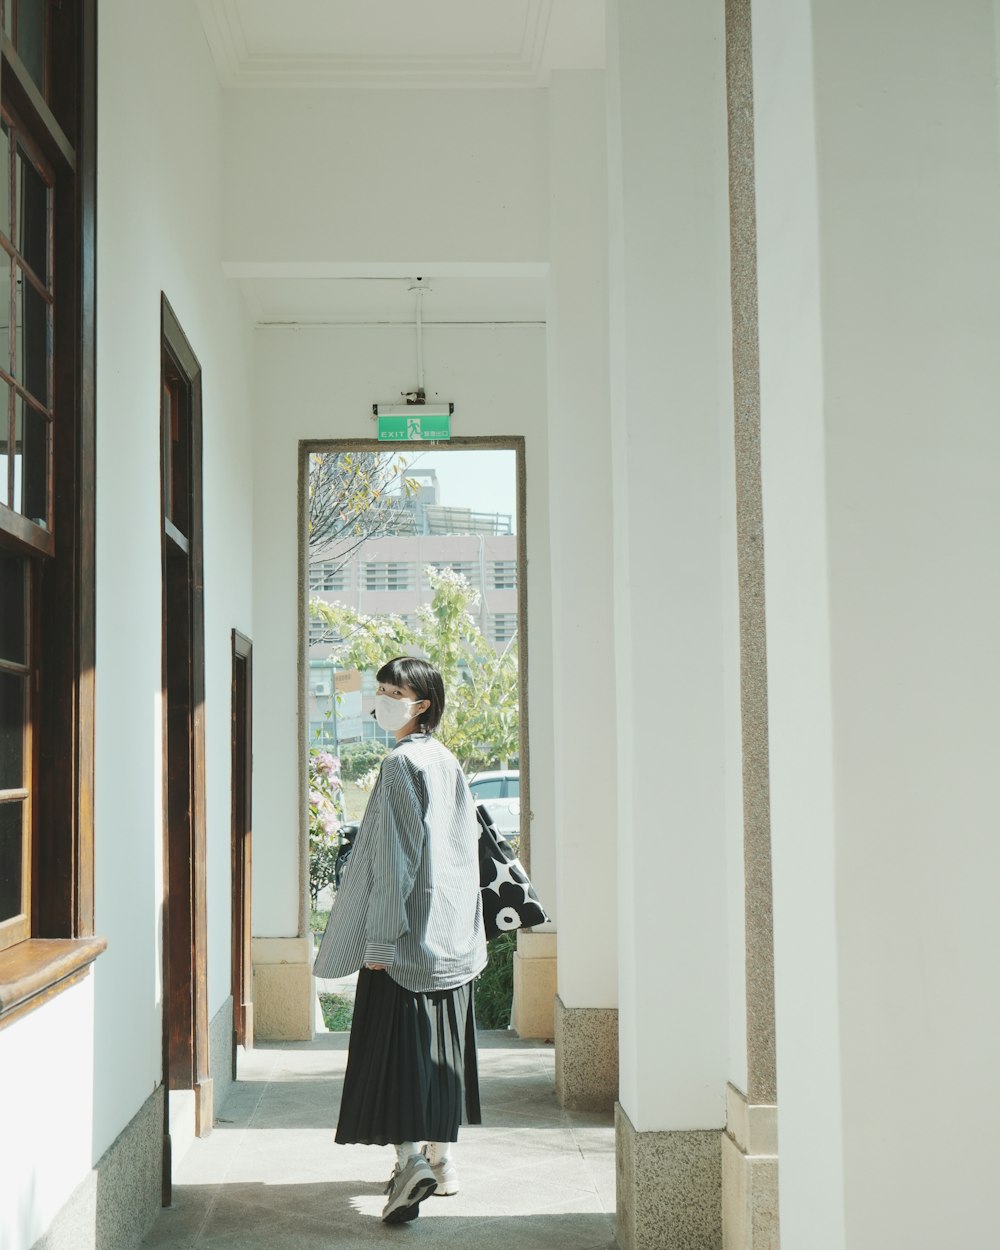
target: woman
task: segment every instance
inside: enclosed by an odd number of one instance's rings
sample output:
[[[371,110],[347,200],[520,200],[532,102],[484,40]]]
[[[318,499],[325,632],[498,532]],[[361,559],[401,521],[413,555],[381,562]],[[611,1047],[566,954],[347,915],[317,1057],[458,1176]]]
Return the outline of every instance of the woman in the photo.
[[[457,759],[432,736],[445,709],[442,676],[424,660],[398,656],[378,670],[375,715],[382,728],[396,736],[396,745],[383,762],[363,818],[313,969],[318,977],[342,977],[360,969],[337,1137],[338,1143],[394,1144],[397,1156],[382,1217],[387,1224],[413,1220],[426,1196],[457,1193],[457,1179],[450,1155],[461,1122],[463,1085],[469,1122],[479,1123],[472,981],[486,964],[478,863],[478,832],[474,801]]]

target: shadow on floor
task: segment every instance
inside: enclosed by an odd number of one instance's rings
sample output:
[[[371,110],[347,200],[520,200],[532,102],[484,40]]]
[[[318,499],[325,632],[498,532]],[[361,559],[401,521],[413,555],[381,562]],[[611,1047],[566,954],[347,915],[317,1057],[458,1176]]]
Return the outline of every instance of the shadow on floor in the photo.
[[[479,1052],[484,1125],[462,1127],[455,1157],[462,1187],[456,1197],[427,1199],[417,1220],[402,1226],[386,1226],[380,1220],[384,1186],[395,1158],[390,1147],[337,1146],[334,1139],[346,1054],[347,1034],[322,1035],[313,1042],[263,1046],[241,1056],[239,1075],[208,1138],[196,1140],[184,1158],[174,1164],[173,1206],[161,1213],[143,1245],[151,1250],[353,1250],[384,1242],[433,1245],[448,1250],[603,1250],[614,1245],[615,1175],[614,1131],[611,1114],[564,1112],[554,1096],[554,1052],[550,1044],[521,1041],[507,1032],[481,1034]]]
[[[313,1184],[271,1185],[259,1182],[204,1186],[177,1186],[174,1195],[175,1206],[162,1214],[143,1246],[179,1250],[221,1250],[222,1246],[240,1250],[350,1250],[380,1244],[439,1247],[445,1250],[607,1250],[614,1245],[612,1223],[606,1213],[557,1212],[511,1215],[497,1213],[459,1216],[447,1214],[448,1199],[431,1198],[422,1205],[420,1218],[406,1225],[387,1226],[378,1218],[384,1199],[382,1184],[336,1182]]]

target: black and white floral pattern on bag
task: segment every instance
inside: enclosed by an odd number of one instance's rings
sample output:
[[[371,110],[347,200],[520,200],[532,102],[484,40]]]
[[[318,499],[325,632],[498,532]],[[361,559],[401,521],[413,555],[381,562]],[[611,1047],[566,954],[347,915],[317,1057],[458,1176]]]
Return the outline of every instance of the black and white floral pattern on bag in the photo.
[[[477,805],[477,815],[480,827],[479,846],[480,876],[484,927],[487,941],[501,933],[545,923],[549,919],[525,871],[513,851],[491,822],[482,805]]]

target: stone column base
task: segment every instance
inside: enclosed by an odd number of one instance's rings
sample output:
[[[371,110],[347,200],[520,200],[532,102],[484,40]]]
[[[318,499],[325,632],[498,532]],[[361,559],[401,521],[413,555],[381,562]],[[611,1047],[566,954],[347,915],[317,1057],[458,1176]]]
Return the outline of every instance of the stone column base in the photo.
[[[567,1008],[557,994],[555,1001],[555,1079],[557,1099],[562,1107],[575,1110],[612,1111],[618,1096],[618,1011],[613,1008]]]
[[[620,1103],[616,1105],[617,1200],[618,1240],[623,1250],[722,1250],[721,1178],[721,1151],[719,1130],[637,1132]]]
[[[750,1105],[744,1095],[730,1084],[727,1088],[727,1126],[722,1138],[723,1239],[724,1250],[779,1250],[777,1118],[777,1107],[772,1105]]]
[[[254,1033],[257,1039],[269,1041],[309,1041],[313,1039],[313,1021],[315,990],[312,973],[312,935],[300,938],[254,938],[252,942],[254,1022]]]
[[[517,938],[517,949],[514,956],[514,990],[512,1014],[512,1026],[520,1038],[553,1039],[555,1030],[554,1019],[554,1003],[557,981],[556,934],[552,932],[527,933],[520,931]]]

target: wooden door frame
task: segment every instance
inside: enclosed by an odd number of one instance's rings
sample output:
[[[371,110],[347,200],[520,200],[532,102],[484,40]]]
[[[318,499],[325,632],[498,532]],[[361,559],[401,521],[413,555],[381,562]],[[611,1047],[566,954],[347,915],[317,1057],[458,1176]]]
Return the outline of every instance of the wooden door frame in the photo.
[[[231,783],[231,931],[233,1023],[232,1056],[232,1074],[235,1081],[237,1074],[237,1047],[253,1047],[252,958],[251,940],[252,864],[252,710],[253,703],[252,641],[237,630],[232,629],[232,688],[231,692],[232,752]],[[244,673],[242,718],[238,714],[240,665]]]
[[[184,389],[189,442],[188,535],[181,534],[168,519],[161,458],[161,561],[163,591],[161,644],[163,692],[163,844],[165,895],[163,911],[163,962],[164,1204],[170,1203],[169,1089],[193,1089],[195,1096],[195,1131],[199,1137],[210,1133],[214,1115],[210,1070],[207,998],[207,907],[206,880],[204,581],[202,471],[202,369],[165,295],[161,291],[161,367],[159,412],[168,367]],[[184,821],[171,820],[170,786],[176,782],[170,771],[170,741],[168,677],[183,688],[179,705],[172,710],[188,722],[189,756],[181,762],[180,788],[188,790],[180,807],[187,811]],[[187,637],[187,659],[180,677],[168,667],[168,583],[179,572],[185,583],[186,610],[182,624]],[[161,456],[164,443],[161,414]]]

